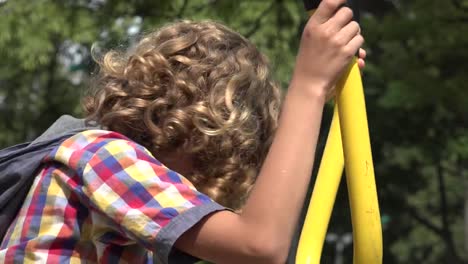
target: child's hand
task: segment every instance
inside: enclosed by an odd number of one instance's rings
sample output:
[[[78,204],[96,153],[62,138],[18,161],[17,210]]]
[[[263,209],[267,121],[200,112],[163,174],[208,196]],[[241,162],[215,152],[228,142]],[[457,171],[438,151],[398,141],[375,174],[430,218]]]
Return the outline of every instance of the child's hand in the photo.
[[[361,48],[359,50],[358,57],[359,55],[358,60],[358,65],[361,71],[364,69],[365,65],[365,60],[367,53],[366,55],[366,50]]]
[[[329,94],[338,78],[350,62],[353,57],[364,42],[364,40],[360,33],[360,28],[358,22],[352,21],[353,15],[351,9],[342,6],[347,0],[323,0],[316,11],[309,20],[304,29],[298,54],[292,81],[296,83],[300,84],[301,89],[307,89],[309,93],[323,95]],[[360,58],[358,62],[361,68],[364,67],[364,62],[365,52],[360,50]]]

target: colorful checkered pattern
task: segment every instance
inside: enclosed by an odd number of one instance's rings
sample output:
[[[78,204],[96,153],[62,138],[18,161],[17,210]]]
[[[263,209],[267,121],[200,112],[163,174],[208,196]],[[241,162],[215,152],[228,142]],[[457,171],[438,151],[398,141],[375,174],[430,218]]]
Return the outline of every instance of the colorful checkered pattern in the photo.
[[[160,248],[171,247],[174,241],[168,241],[169,245],[164,244],[167,240],[158,236],[167,225],[175,225],[172,220],[194,207],[215,203],[206,196],[198,192],[188,180],[166,167],[154,158],[145,148],[114,132],[99,130],[90,130],[78,134],[67,140],[46,157],[43,169],[39,172],[17,217],[10,227],[0,247],[0,263],[143,263],[152,262],[152,253],[157,257]],[[167,259],[167,251],[164,256],[155,259]]]

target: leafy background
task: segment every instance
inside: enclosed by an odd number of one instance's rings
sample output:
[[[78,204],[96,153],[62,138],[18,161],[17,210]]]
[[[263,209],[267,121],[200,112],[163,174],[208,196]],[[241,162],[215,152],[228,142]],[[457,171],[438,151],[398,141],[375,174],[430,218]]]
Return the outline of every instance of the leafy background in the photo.
[[[468,263],[468,63],[468,0],[434,0],[361,0],[362,27],[368,53],[367,66],[364,72],[364,81],[384,234],[384,263]],[[102,51],[129,46],[143,33],[178,19],[208,19],[221,21],[250,38],[271,60],[278,78],[286,90],[293,64],[302,28],[307,18],[300,1],[291,0],[90,0],[0,0],[0,120],[0,148],[36,137],[63,113],[80,115],[79,100],[88,85],[95,68],[90,52],[91,47]],[[343,236],[352,231],[344,183],[341,187],[328,234]],[[338,263],[334,243],[326,243],[322,259],[324,263]],[[344,250],[344,263],[351,263],[353,246],[349,245]],[[323,123],[329,122],[330,112],[328,110]],[[326,124],[322,132],[326,134]]]

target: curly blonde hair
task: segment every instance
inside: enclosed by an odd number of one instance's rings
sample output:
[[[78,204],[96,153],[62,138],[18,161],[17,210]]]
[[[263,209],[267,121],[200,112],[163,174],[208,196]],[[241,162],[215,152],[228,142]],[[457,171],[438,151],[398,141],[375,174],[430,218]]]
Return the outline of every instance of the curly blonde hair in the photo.
[[[216,22],[202,22],[180,21],[166,26],[145,36],[128,52],[109,51],[99,61],[100,71],[90,92],[83,100],[83,106],[88,120],[96,121],[107,129],[121,133],[145,147],[154,154],[169,153],[175,152],[189,154],[193,163],[193,171],[188,175],[183,175],[199,190],[225,206],[238,209],[245,199],[265,158],[277,126],[280,103],[280,88],[272,78],[267,59],[246,38]]]

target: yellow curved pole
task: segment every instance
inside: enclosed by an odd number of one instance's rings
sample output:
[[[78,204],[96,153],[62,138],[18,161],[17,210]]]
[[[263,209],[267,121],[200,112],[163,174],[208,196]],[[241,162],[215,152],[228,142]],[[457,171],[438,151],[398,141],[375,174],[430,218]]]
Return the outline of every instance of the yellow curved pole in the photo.
[[[338,87],[342,87],[337,99],[342,132],[342,136],[348,192],[350,202],[353,231],[353,262],[357,264],[377,264],[382,263],[382,232],[372,156],[363,88],[360,72],[355,58],[352,65],[348,71],[338,84]]]
[[[356,58],[336,86],[341,93],[337,96],[337,103],[324,154],[312,195],[298,247],[296,258],[296,264],[311,263],[319,263],[324,240],[340,179],[342,168],[342,163],[339,162],[344,156],[353,227],[354,255],[354,264],[378,264],[382,262],[382,236],[380,218],[371,151],[362,81]],[[337,134],[341,134],[342,147],[337,147],[335,142],[339,142]],[[306,6],[311,4],[317,6],[319,1],[305,1]],[[339,114],[339,123],[337,118],[336,110]]]
[[[320,263],[321,254],[329,222],[335,201],[336,195],[342,175],[344,164],[344,160],[338,110],[338,108],[335,104],[334,112],[326,144],[316,179],[313,192],[309,203],[308,210],[304,223],[296,255],[296,263]]]

